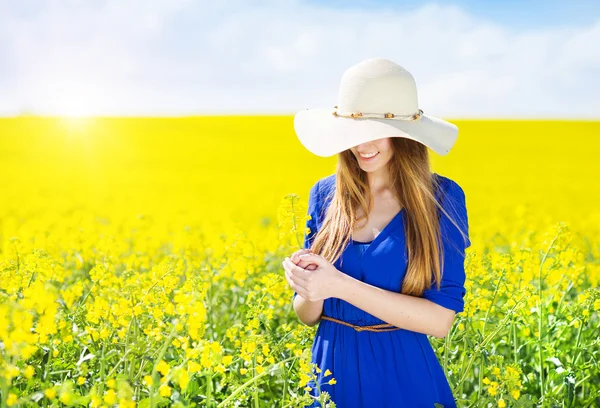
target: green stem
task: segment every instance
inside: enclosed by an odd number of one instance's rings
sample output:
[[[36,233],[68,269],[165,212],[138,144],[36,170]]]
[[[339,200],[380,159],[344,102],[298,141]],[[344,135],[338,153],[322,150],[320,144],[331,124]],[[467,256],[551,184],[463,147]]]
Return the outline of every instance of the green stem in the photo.
[[[489,315],[493,307],[494,307],[496,298],[498,294],[500,285],[506,273],[506,269],[502,269],[502,274],[498,281],[495,285],[495,290],[491,302],[492,307],[488,308],[486,312],[483,324],[481,335],[483,338],[485,335],[485,330]],[[479,400],[482,388],[482,384],[484,365],[485,361],[482,357],[480,364],[478,379],[478,384],[477,399]]]
[[[245,383],[232,392],[227,398],[217,405],[217,408],[223,407],[230,401],[235,398],[235,396],[261,378],[267,375],[272,367],[278,364],[282,364],[288,361],[293,360],[299,357],[294,356],[283,360],[268,367],[262,374],[256,375]]]
[[[259,408],[259,404],[258,387],[254,387],[253,398],[254,407],[257,408]],[[253,358],[254,372],[256,376],[256,356],[257,350],[255,350],[253,356]]]
[[[171,332],[163,344],[159,354],[155,360],[152,371],[151,376],[152,382],[150,386],[150,407],[154,408],[154,385],[156,382],[155,378],[157,369],[156,368],[158,364],[162,359],[169,345],[176,334],[176,330],[177,322],[172,322],[172,328]]]
[[[444,361],[443,368],[445,373],[447,373],[448,356],[449,352],[450,344],[449,336],[450,338],[450,333],[447,333],[449,334],[445,336],[444,341]]]
[[[296,212],[294,206],[294,200],[292,197],[291,201],[292,211],[292,218],[293,226],[294,236],[296,239],[298,247],[300,248],[304,247],[302,242],[298,236],[298,230],[297,219]]]
[[[579,327],[577,336],[576,341],[576,349],[579,349],[580,345],[581,339],[582,330],[584,325],[583,321],[582,321]],[[578,354],[575,359],[572,365],[575,366],[578,360],[581,355],[581,350],[579,350]]]
[[[543,257],[538,272],[539,289],[538,298],[539,303],[538,308],[539,312],[538,327],[538,352],[540,376],[540,384],[541,400],[544,400],[544,382],[543,359],[543,347],[542,343],[543,333],[543,327],[542,323],[543,319],[543,283],[542,279],[543,265],[548,256],[562,229],[563,228],[559,228]]]
[[[207,396],[207,407],[211,407],[212,401],[212,385],[213,374],[215,374],[211,371],[207,378],[208,379],[207,388],[208,389]]]
[[[7,381],[3,379],[2,382],[2,408],[6,408],[7,407],[6,403],[8,391],[8,386]]]
[[[495,331],[489,334],[480,344],[476,345],[473,353],[468,363],[467,367],[463,370],[463,374],[457,385],[457,387],[461,386],[467,376],[469,370],[478,352],[490,342],[505,326],[505,324],[513,314],[516,308],[527,295],[528,294],[524,294],[506,314],[503,320],[499,322],[498,327]]]
[[[285,401],[287,393],[287,383],[288,375],[287,370],[284,370],[284,380],[283,391],[281,401],[282,406],[285,406]]]
[[[513,359],[515,364],[517,364],[518,360],[517,343],[516,328],[516,324],[514,320],[515,319],[512,319],[512,323],[513,339]]]
[[[461,371],[459,371],[464,373],[464,364],[466,359],[466,355],[463,353],[461,360]],[[463,337],[463,350],[468,350],[468,346],[466,341],[466,337]],[[459,393],[461,396],[463,393],[463,384],[460,384]]]
[[[477,401],[478,399],[479,401],[482,388],[482,384],[484,365],[484,358],[481,358],[480,363],[478,379],[478,384],[477,397]]]

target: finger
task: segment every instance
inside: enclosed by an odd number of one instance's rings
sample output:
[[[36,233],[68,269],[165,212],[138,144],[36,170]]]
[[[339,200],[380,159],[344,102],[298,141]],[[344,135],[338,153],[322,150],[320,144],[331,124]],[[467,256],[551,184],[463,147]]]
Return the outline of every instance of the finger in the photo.
[[[297,267],[295,268],[303,269],[299,267],[298,267],[294,264],[286,257],[282,263],[282,265],[285,271],[286,277],[289,277],[290,281],[294,283],[294,284],[303,283],[303,278],[293,273],[292,268]]]
[[[298,264],[300,261],[299,255],[306,253],[308,253],[311,251],[308,249],[300,249],[292,254],[291,259],[293,263]]]
[[[290,287],[291,287],[295,286],[295,282],[293,280],[290,272],[285,269],[285,276],[288,283]]]
[[[301,260],[317,264],[318,266],[322,266],[326,264],[328,262],[326,259],[319,255],[314,253],[308,253],[304,254],[298,255]]]
[[[303,283],[307,282],[306,281],[310,276],[312,272],[305,269],[294,264],[290,259],[286,257],[284,261],[288,269],[295,278],[298,278],[294,281],[296,281],[300,280]]]
[[[293,290],[299,294],[305,292],[306,288],[300,285],[293,280],[294,279],[290,272],[286,270],[285,272],[288,283]]]

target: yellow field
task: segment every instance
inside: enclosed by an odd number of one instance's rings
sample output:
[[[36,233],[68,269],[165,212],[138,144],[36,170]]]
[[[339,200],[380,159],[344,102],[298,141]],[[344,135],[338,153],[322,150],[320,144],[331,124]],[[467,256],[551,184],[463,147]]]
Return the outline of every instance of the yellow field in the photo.
[[[308,153],[294,137],[292,116],[117,119],[66,119],[26,117],[0,120],[0,172],[3,182],[0,198],[0,389],[2,406],[127,406],[298,407],[311,372],[310,349],[315,329],[303,326],[295,316],[280,261],[301,246],[308,189],[318,179],[335,172],[337,157],[321,158]],[[459,406],[600,406],[599,323],[600,239],[599,122],[525,121],[452,121],[460,127],[459,140],[448,157],[431,154],[433,170],[458,182],[465,189],[472,245],[467,251],[467,294],[465,312],[457,315],[455,326],[445,339],[430,338],[451,382]]]

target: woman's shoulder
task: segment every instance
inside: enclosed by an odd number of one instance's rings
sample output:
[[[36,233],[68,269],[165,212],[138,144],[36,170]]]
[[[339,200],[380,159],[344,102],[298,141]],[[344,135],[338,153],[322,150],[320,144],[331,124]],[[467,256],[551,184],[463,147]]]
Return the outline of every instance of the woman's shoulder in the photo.
[[[469,224],[466,206],[466,199],[465,194],[461,186],[454,180],[448,177],[437,175],[439,181],[437,194],[440,205],[445,209],[445,214],[438,208],[438,213],[441,218],[441,224],[442,232],[446,235],[459,237],[462,236],[465,240],[465,247],[469,247],[471,244],[468,234]],[[453,225],[455,221],[458,225]],[[452,220],[447,217],[449,215]]]
[[[311,188],[311,196],[314,196],[317,200],[322,201],[327,198],[330,198],[332,193],[335,188],[335,183],[336,173],[329,175],[319,179],[316,182]]]
[[[318,179],[315,183],[314,183],[310,190],[309,206],[317,213],[317,223],[319,224],[323,219],[328,207],[332,200],[334,194],[336,173]]]
[[[433,173],[433,176],[437,183],[434,185],[437,186],[436,194],[436,197],[439,202],[444,202],[448,194],[452,200],[464,200],[464,191],[460,185],[454,180],[446,176],[441,175],[437,173]]]
[[[327,196],[332,191],[335,189],[336,181],[336,173],[327,176],[320,179],[319,182],[321,187],[321,191],[323,195],[323,197]]]

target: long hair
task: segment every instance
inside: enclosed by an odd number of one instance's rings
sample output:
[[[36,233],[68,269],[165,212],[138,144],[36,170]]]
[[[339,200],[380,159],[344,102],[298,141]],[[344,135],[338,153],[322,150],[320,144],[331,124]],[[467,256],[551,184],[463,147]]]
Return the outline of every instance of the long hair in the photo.
[[[400,293],[416,296],[421,296],[424,290],[431,287],[433,276],[436,287],[440,288],[443,265],[443,250],[437,208],[447,213],[436,199],[435,192],[439,187],[439,180],[433,177],[430,167],[427,147],[421,143],[402,137],[390,137],[393,153],[388,165],[392,191],[401,205],[406,209],[405,235],[407,247],[408,265]],[[315,236],[311,248],[312,252],[319,254],[332,263],[339,258],[351,239],[354,226],[368,215],[371,209],[371,195],[366,172],[361,169],[357,160],[350,149],[340,153],[336,172],[336,189],[321,227]],[[359,207],[365,215],[356,220]]]

